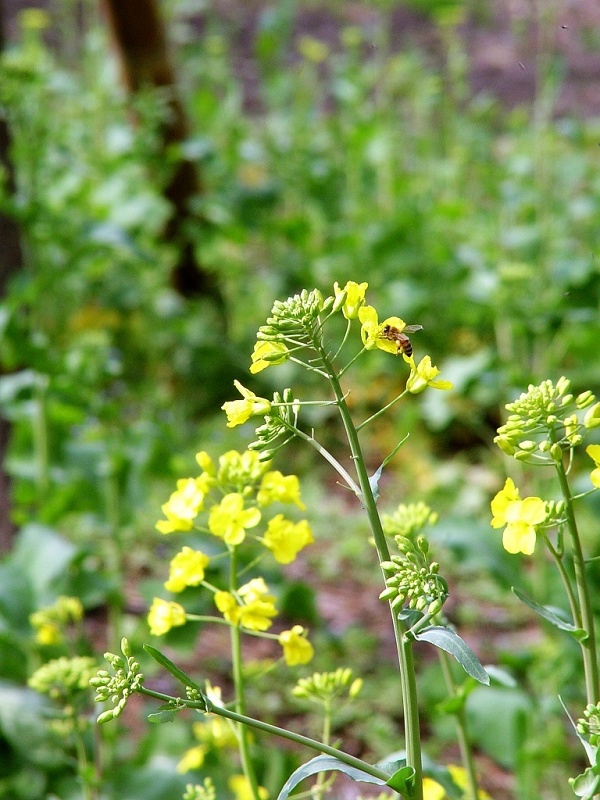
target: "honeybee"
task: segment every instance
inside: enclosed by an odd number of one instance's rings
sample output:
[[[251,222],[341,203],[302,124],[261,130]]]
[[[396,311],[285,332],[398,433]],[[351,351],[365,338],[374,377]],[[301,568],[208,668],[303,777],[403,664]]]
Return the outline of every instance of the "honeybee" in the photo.
[[[418,325],[407,325],[401,330],[388,324],[384,326],[381,333],[381,337],[395,342],[397,346],[397,352],[399,355],[402,351],[409,359],[412,356],[413,350],[409,337],[405,334],[422,330],[424,326]]]

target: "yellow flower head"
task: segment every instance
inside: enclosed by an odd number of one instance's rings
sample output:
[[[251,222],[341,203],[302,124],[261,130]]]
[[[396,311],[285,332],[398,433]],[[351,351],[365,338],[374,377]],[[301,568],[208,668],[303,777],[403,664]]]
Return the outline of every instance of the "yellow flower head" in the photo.
[[[432,365],[430,356],[425,356],[416,366],[412,356],[409,360],[411,367],[411,371],[406,386],[407,390],[413,394],[417,394],[423,391],[429,386],[441,390],[448,390],[453,388],[453,384],[445,380],[436,380],[436,376],[440,374],[440,370],[436,367]]]
[[[235,796],[236,800],[255,800],[250,786],[247,779],[244,775],[235,775],[228,779],[228,783],[229,787]],[[258,793],[260,800],[268,800],[269,794],[267,790],[262,786],[258,788]]]
[[[245,530],[256,526],[261,518],[261,511],[257,508],[244,509],[244,497],[238,493],[229,493],[223,497],[220,503],[211,507],[208,522],[210,532],[222,539],[229,545],[233,546],[241,543],[245,537]]]
[[[314,649],[312,645],[306,637],[306,631],[301,625],[296,625],[290,630],[283,631],[279,636],[279,642],[283,649],[283,654],[287,665],[292,666],[309,663],[312,659],[314,655]]]
[[[176,771],[181,774],[184,774],[194,769],[198,769],[203,765],[207,751],[207,747],[204,745],[197,745],[190,749],[188,749],[179,762],[176,767]]]
[[[257,501],[260,506],[266,506],[272,503],[277,502],[288,504],[295,504],[300,510],[305,510],[306,506],[302,502],[300,496],[300,487],[298,477],[294,475],[289,475],[285,476],[279,471],[269,471],[263,476],[257,496]]]
[[[223,403],[222,408],[226,413],[228,420],[227,427],[233,427],[245,423],[251,416],[255,415],[268,414],[272,408],[269,399],[258,397],[252,392],[244,387],[239,381],[235,380],[234,384],[242,396],[243,400],[230,401]]]
[[[303,548],[314,541],[308,521],[304,520],[295,524],[291,521],[285,518],[282,514],[278,514],[270,520],[262,541],[273,553],[276,561],[283,564],[291,563]]]
[[[155,597],[149,611],[147,620],[149,625],[151,634],[158,636],[166,634],[173,627],[184,625],[186,621],[186,616],[184,608],[178,603],[171,601],[166,601],[160,598]]]
[[[29,620],[32,626],[36,631],[36,640],[39,644],[48,645],[59,644],[63,639],[63,632],[68,626],[81,620],[84,614],[83,606],[79,598],[68,596],[59,596],[53,604],[39,609],[30,615]]]
[[[157,522],[155,527],[162,533],[166,534],[178,531],[186,532],[192,529],[193,522],[202,508],[203,503],[206,492],[206,483],[200,479],[188,478],[177,480],[177,490],[171,494],[170,498],[161,508],[166,518]]]
[[[433,779],[428,777],[424,777],[423,782],[423,800],[443,800],[446,796],[446,792],[443,786]]]
[[[288,349],[285,344],[280,342],[264,341],[256,341],[251,358],[252,362],[250,368],[250,372],[254,374],[260,372],[270,366],[281,364],[285,362],[289,356]]]
[[[398,346],[395,340],[386,337],[382,334],[387,325],[396,329],[400,332],[406,327],[406,323],[401,319],[397,317],[390,317],[379,324],[377,311],[374,307],[365,305],[359,308],[358,313],[358,317],[361,323],[361,338],[366,349],[370,350],[376,347],[390,353],[398,354]]]
[[[515,554],[521,552],[530,556],[534,551],[536,540],[535,526],[545,522],[547,515],[545,503],[538,497],[531,497],[521,500],[519,493],[512,480],[508,478],[503,489],[492,499],[491,506],[493,517],[491,524],[493,528],[500,528],[506,526],[503,535],[503,546],[510,553]]]
[[[589,445],[586,449],[586,453],[592,458],[595,463],[596,467],[591,473],[590,480],[595,487],[600,488],[600,445]]]
[[[214,596],[215,604],[226,620],[235,625],[240,625],[250,630],[261,631],[267,630],[272,623],[270,618],[276,616],[275,597],[269,594],[268,588],[263,578],[255,578],[238,589],[239,603],[234,595],[225,591],[216,592]]]
[[[342,306],[342,312],[345,318],[349,320],[358,318],[359,308],[365,305],[365,294],[369,284],[366,282],[359,284],[353,281],[348,281],[343,289],[339,287],[337,282],[334,283],[334,293],[336,298],[345,293],[345,299]]]
[[[205,451],[199,451],[195,457],[196,461],[200,467],[209,477],[213,477],[216,475],[216,471],[214,463],[212,459],[209,454]]]
[[[169,578],[164,585],[167,590],[174,593],[183,591],[188,586],[198,586],[204,578],[205,570],[210,561],[209,557],[200,551],[196,551],[188,547],[184,547],[170,562]]]

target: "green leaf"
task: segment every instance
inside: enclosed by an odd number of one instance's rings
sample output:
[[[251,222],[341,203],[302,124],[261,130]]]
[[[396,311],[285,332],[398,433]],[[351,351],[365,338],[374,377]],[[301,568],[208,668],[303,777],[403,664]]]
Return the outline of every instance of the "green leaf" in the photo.
[[[375,777],[355,767],[349,766],[332,756],[325,755],[321,755],[312,759],[304,764],[293,773],[282,788],[278,796],[277,800],[285,800],[297,785],[306,778],[321,772],[334,771],[338,771],[342,772],[355,781],[370,783],[385,786],[385,781]]]
[[[148,644],[144,644],[143,648],[149,655],[169,672],[186,687],[190,687],[199,692],[201,698],[205,703],[206,707],[206,711],[210,711],[211,703],[202,690],[191,678],[178,667],[166,656],[160,651]]]
[[[570,633],[580,642],[586,638],[586,632],[563,619],[558,615],[554,609],[548,606],[544,606],[537,603],[515,587],[511,587],[513,594],[522,602],[543,618],[554,626]]]
[[[394,773],[387,782],[387,785],[403,796],[412,797],[413,793],[414,779],[415,771],[413,767],[409,766],[403,766]]]
[[[147,718],[150,723],[155,724],[162,724],[172,722],[175,718],[177,716],[178,710],[173,708],[170,704],[165,704],[159,708],[156,712],[149,714]]]
[[[574,779],[570,779],[569,782],[576,796],[584,799],[582,800],[591,800],[596,793],[600,784],[600,777],[595,767],[589,767],[581,774]]]
[[[489,685],[490,679],[478,658],[468,645],[452,630],[443,626],[431,626],[421,631],[415,635],[415,640],[428,642],[452,655],[469,675],[482,684]]]
[[[393,450],[384,460],[377,470],[369,478],[369,484],[375,500],[377,500],[379,495],[379,483],[383,470],[388,463],[394,456],[399,449],[406,441],[409,437],[408,433],[396,446]]]

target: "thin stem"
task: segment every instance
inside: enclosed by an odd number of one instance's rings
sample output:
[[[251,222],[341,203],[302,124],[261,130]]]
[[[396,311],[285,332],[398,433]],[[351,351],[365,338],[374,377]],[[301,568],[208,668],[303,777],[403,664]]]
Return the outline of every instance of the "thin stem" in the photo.
[[[414,769],[414,800],[423,800],[421,750],[416,685],[412,648],[412,643],[404,637],[405,629],[398,616],[390,606],[399,662],[404,709],[404,717],[407,759],[407,765]],[[390,553],[380,519],[361,448],[357,430],[354,424],[338,378],[325,352],[321,350],[320,354],[324,367],[329,372],[329,379],[337,401],[339,410],[349,443],[357,474],[360,490],[359,496],[367,514],[380,562],[389,561]]]
[[[359,431],[368,424],[373,421],[393,406],[408,393],[406,389],[393,400],[377,412],[357,426],[356,425],[356,430]]]
[[[230,627],[232,660],[232,671],[236,702],[236,712],[241,715],[245,715],[245,696],[242,666],[241,641],[241,631],[239,625]],[[255,772],[250,758],[249,747],[248,729],[244,725],[240,725],[237,732],[242,769],[246,778],[254,800],[260,800],[259,788]],[[230,574],[230,590],[233,594],[237,589],[237,570],[236,547],[231,547]]]
[[[587,702],[595,705],[599,699],[599,678],[593,615],[586,575],[586,567],[574,511],[573,498],[564,465],[561,461],[555,463],[558,478],[565,505],[565,513],[567,528],[570,535],[572,554],[581,618],[581,626],[587,635],[580,643],[582,650],[585,678]],[[552,428],[549,432],[549,440],[554,443],[557,438]]]
[[[356,768],[380,780],[385,784],[391,777],[380,769],[344,752],[305,736],[227,709],[219,706],[213,706],[209,712],[239,723],[243,726],[249,726],[261,731],[281,737],[327,755],[332,756],[343,763]],[[174,701],[174,697],[142,687],[136,691],[142,694],[166,702]],[[187,707],[204,711],[205,706],[203,701],[193,701],[181,699],[180,702]]]
[[[361,490],[357,484],[347,471],[342,466],[333,455],[322,446],[313,436],[309,436],[302,431],[294,427],[289,426],[297,436],[305,441],[317,450],[334,468],[341,476],[347,484],[350,489],[361,499]]]
[[[572,584],[561,557],[545,534],[543,534],[545,543],[556,565],[562,580],[569,603],[574,625],[581,629],[582,623],[580,611],[578,604],[577,599],[573,590]]]
[[[467,777],[467,800],[477,800],[479,794],[478,783],[473,759],[467,731],[466,715],[464,706],[462,703],[460,708],[453,713],[455,718],[457,738],[461,755],[461,761]],[[445,652],[438,649],[438,655],[447,689],[449,696],[454,696],[456,693],[456,686],[450,668],[449,657]]]

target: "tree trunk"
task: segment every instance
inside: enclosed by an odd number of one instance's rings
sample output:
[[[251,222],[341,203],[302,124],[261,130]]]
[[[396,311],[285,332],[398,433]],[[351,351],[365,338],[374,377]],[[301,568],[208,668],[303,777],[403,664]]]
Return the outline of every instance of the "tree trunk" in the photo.
[[[157,0],[102,0],[115,47],[120,60],[124,84],[132,94],[147,86],[163,87],[169,90],[168,99],[169,113],[162,130],[162,144],[165,149],[171,144],[183,141],[189,133],[185,112],[176,90],[175,75],[169,56],[165,29]],[[173,206],[173,213],[165,232],[166,238],[179,246],[180,255],[173,276],[173,284],[183,296],[208,295],[221,302],[222,298],[214,276],[205,272],[196,260],[193,243],[186,232],[186,223],[191,217],[189,206],[190,198],[202,192],[202,184],[196,166],[190,161],[182,159],[163,193]],[[206,221],[194,217],[195,224],[206,227]]]
[[[19,226],[15,220],[0,211],[0,301],[6,297],[10,278],[22,268],[22,257]],[[11,505],[10,478],[4,469],[10,436],[10,422],[0,416],[0,553],[9,551],[13,540],[15,528],[11,521]],[[14,175],[10,158],[10,131],[6,120],[0,116],[0,167],[7,177],[7,188],[9,193],[14,192]],[[4,30],[1,3],[0,6],[0,53],[4,47]],[[2,373],[2,366],[0,362],[0,376]]]

